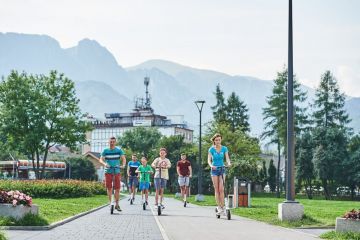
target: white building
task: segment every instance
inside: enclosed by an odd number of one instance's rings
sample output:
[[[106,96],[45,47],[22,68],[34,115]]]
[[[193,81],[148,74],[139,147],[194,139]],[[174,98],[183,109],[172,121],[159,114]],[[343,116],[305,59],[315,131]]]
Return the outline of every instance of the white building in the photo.
[[[146,94],[146,99],[138,98],[135,102],[135,107],[132,113],[105,113],[105,120],[103,121],[93,118],[89,118],[94,128],[92,131],[87,134],[88,145],[84,145],[82,150],[83,154],[90,152],[101,152],[104,148],[108,147],[109,138],[113,136],[116,137],[121,136],[124,132],[140,126],[147,127],[153,127],[158,129],[162,135],[167,136],[180,135],[184,136],[184,141],[189,143],[193,142],[193,130],[188,128],[183,115],[174,115],[164,116],[155,114],[150,105],[150,98],[148,91],[149,78],[145,78]]]

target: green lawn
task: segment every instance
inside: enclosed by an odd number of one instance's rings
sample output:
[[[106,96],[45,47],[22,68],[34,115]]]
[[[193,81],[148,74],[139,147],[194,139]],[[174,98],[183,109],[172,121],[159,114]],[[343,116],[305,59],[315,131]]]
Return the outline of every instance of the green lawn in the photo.
[[[13,219],[2,217],[0,217],[0,226],[22,225],[23,226],[38,226],[47,225],[64,219],[100,206],[106,204],[108,200],[106,195],[99,195],[91,197],[76,198],[62,199],[49,199],[39,198],[33,199],[33,203],[39,205],[40,213],[39,211],[39,216],[28,215],[23,219],[19,221],[16,221]]]
[[[346,233],[340,233],[333,231],[331,231],[321,235],[320,237],[324,239],[339,240],[360,240],[360,233],[354,233],[350,232]]]
[[[344,213],[352,209],[360,209],[360,201],[331,201],[319,199],[313,200],[306,199],[300,195],[297,200],[304,205],[305,213],[304,219],[300,221],[290,222],[282,222],[277,219],[277,213],[278,203],[284,202],[284,198],[277,198],[272,195],[266,194],[261,194],[257,195],[254,195],[252,199],[252,208],[239,208],[231,210],[233,214],[277,225],[288,227],[296,227],[335,226],[335,221],[336,217],[343,216]],[[190,197],[189,201],[192,203],[204,206],[216,206],[214,196],[205,196],[205,202],[195,202],[194,197]],[[174,194],[169,195],[167,195],[174,198]]]

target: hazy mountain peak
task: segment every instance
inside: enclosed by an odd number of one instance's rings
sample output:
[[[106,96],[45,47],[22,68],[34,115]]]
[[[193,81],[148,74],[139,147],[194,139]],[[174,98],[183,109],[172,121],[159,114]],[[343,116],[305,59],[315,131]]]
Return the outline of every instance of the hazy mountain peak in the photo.
[[[146,69],[150,69],[154,68],[161,69],[161,71],[165,72],[170,75],[174,77],[178,76],[184,72],[190,72],[194,74],[199,74],[202,76],[206,75],[206,77],[211,79],[214,78],[219,79],[217,78],[228,77],[230,76],[227,74],[211,70],[203,69],[196,68],[184,65],[167,60],[155,59],[151,59],[140,64],[132,67],[126,68],[128,70]]]

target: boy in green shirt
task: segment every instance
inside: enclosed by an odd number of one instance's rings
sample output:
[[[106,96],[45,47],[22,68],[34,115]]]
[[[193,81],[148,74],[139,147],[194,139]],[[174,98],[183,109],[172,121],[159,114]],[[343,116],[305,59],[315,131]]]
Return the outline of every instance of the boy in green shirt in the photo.
[[[144,194],[145,196],[145,202],[147,206],[148,204],[148,193],[150,186],[150,174],[153,173],[153,170],[150,165],[147,164],[147,160],[146,157],[142,157],[141,160],[142,165],[140,165],[136,171],[136,173],[140,173],[140,183],[139,188],[142,194],[142,199],[144,199]]]

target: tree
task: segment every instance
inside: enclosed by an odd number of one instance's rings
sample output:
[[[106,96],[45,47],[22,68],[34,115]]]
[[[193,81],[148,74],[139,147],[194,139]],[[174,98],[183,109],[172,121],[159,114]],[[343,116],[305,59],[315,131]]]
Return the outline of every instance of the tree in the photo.
[[[91,129],[90,124],[82,120],[83,115],[78,105],[79,101],[76,97],[75,92],[74,82],[55,71],[51,71],[48,76],[42,75],[28,75],[24,72],[20,74],[13,70],[10,75],[0,83],[0,127],[5,135],[9,143],[12,148],[24,153],[32,159],[34,170],[38,179],[43,178],[49,148],[56,144],[65,145],[73,149],[79,144],[86,141],[85,133]],[[40,159],[44,166],[40,169]]]
[[[151,152],[155,150],[162,136],[158,129],[150,127],[137,127],[135,128],[124,132],[124,134],[120,137],[118,138],[118,142],[125,148],[130,150],[134,153],[142,154],[142,155],[146,156],[151,155]]]
[[[97,180],[96,170],[94,164],[90,161],[86,159],[82,158],[71,158],[73,159],[68,159],[71,169],[71,179],[86,180],[93,180],[91,181]],[[69,173],[67,170],[67,178]]]
[[[351,191],[351,198],[354,199],[355,195],[355,191],[356,187],[360,187],[360,135],[356,135],[350,140],[348,148],[349,154],[349,158],[346,158],[343,162],[343,164],[342,183],[349,187]]]
[[[345,104],[345,97],[344,93],[341,93],[336,79],[331,73],[330,71],[326,71],[321,77],[321,81],[319,86],[316,90],[316,96],[315,101],[313,105],[314,109],[313,118],[314,116],[315,127],[336,128],[343,128],[350,132],[351,129],[346,126],[350,121],[349,117],[344,108]]]
[[[264,160],[262,163],[262,167],[259,174],[259,177],[262,188],[264,188],[266,185],[268,181],[268,177],[267,172],[266,163]]]
[[[352,129],[347,126],[350,121],[349,117],[345,110],[345,95],[341,93],[335,77],[331,73],[330,71],[326,71],[322,76],[319,86],[316,90],[316,97],[313,105],[314,111],[313,115],[314,127],[314,132],[315,146],[320,147],[326,151],[325,155],[316,159],[317,161],[316,167],[321,179],[325,193],[326,198],[329,199],[335,187],[335,183],[336,179],[340,183],[344,183],[343,173],[349,159],[347,146],[348,138],[352,133]]]
[[[212,111],[213,109],[213,113],[214,121],[220,123],[227,121],[226,120],[226,107],[224,95],[224,92],[220,89],[220,85],[218,84],[217,83],[215,94],[214,92],[216,99],[216,105],[211,107]]]
[[[276,184],[277,186],[277,197],[280,197],[279,188],[281,151],[282,148],[286,156],[287,126],[287,78],[288,72],[286,68],[282,72],[278,72],[274,84],[272,91],[272,95],[267,97],[267,107],[263,108],[263,118],[265,122],[264,131],[260,137],[269,141],[269,144],[276,144],[278,155]],[[308,121],[305,113],[307,109],[299,105],[306,100],[306,92],[304,92],[300,89],[300,85],[294,75],[294,85],[293,83],[294,91],[294,121],[295,135],[297,136],[307,127]]]
[[[275,167],[273,159],[271,159],[269,164],[268,173],[268,181],[270,188],[271,192],[275,192],[276,188],[276,167]]]
[[[244,103],[244,102],[240,100],[238,96],[233,91],[230,96],[229,96],[227,100],[227,104],[225,108],[226,112],[226,121],[230,124],[232,131],[239,129],[245,132],[249,132],[250,130],[250,126],[248,120],[249,120],[248,109]]]
[[[338,182],[342,181],[343,175],[343,163],[344,159],[348,158],[347,145],[348,143],[346,134],[343,129],[335,128],[319,128],[315,130],[315,136],[314,138],[317,143],[314,155],[314,161],[319,179],[321,180],[324,190],[325,198],[330,200],[332,194],[335,190],[336,184],[335,186],[336,179]]]
[[[301,137],[298,141],[298,148],[296,160],[296,177],[299,183],[300,183],[300,188],[303,182],[304,184],[305,190],[307,195],[309,199],[312,199],[312,183],[315,178],[315,173],[313,159],[313,149],[314,143],[310,131],[306,131]]]

